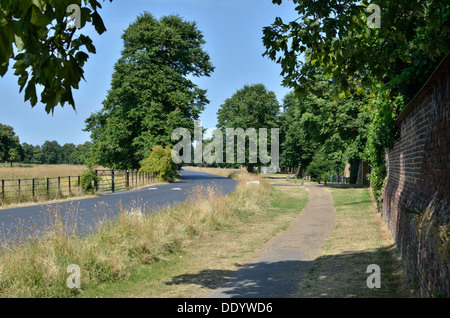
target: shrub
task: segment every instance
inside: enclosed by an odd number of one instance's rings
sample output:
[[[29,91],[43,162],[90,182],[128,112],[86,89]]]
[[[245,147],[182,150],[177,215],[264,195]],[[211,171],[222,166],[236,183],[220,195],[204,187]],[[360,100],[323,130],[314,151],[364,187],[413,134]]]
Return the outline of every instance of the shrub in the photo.
[[[173,182],[177,176],[178,165],[172,161],[171,151],[172,151],[170,147],[163,148],[162,146],[154,146],[151,153],[149,157],[141,161],[141,165],[140,172],[155,174],[158,179],[164,181]]]
[[[99,181],[99,178],[95,172],[91,169],[90,169],[86,171],[81,175],[81,186],[83,190],[83,191],[88,193],[90,192],[94,192],[95,190],[94,184]]]

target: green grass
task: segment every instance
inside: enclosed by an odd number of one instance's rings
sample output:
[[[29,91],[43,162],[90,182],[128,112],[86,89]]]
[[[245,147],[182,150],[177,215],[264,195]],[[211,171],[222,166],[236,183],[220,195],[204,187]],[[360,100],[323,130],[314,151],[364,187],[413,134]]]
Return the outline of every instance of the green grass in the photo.
[[[336,213],[336,226],[323,248],[322,254],[315,262],[299,290],[298,297],[325,297],[360,298],[371,298],[375,297],[396,298],[413,297],[414,293],[406,277],[405,270],[401,262],[391,235],[387,229],[376,209],[375,203],[369,189],[365,188],[355,189],[343,189],[336,188],[327,190],[331,192]],[[367,287],[367,280],[370,274],[365,272],[370,264],[378,264],[381,269],[381,289],[371,289]]]

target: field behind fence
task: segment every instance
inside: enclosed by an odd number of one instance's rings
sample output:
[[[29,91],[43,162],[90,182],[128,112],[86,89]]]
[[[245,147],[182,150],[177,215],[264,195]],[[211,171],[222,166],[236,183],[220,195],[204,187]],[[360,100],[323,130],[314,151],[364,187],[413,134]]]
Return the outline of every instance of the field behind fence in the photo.
[[[85,195],[81,185],[81,176],[57,176],[59,177],[4,179],[0,179],[0,206],[9,204],[31,202],[39,202]],[[147,185],[156,182],[156,178],[149,174],[139,173],[138,171],[118,170],[108,170],[95,170],[98,177],[98,182],[94,182],[93,185],[97,193],[104,193],[122,191],[129,189]]]

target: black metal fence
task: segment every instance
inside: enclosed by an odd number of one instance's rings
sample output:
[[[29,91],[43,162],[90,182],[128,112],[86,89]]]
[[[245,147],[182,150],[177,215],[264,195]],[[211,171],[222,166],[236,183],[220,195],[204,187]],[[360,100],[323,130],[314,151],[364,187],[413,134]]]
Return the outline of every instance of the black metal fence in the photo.
[[[0,179],[0,206],[5,204],[52,200],[57,199],[83,195],[84,192],[81,186],[81,176],[64,176],[66,177],[43,178],[21,179]],[[97,193],[104,193],[122,191],[133,188],[144,186],[157,180],[154,175],[146,173],[141,173],[137,171],[119,170],[95,170],[98,177],[98,182],[93,183]]]
[[[155,182],[157,180],[155,175],[136,171],[122,170],[95,170],[95,172],[98,177],[98,181],[93,184],[97,192],[103,193],[108,192],[115,192],[146,185],[147,184]]]
[[[77,195],[81,194],[80,176],[65,176],[67,177],[44,178],[22,179],[2,179],[0,182],[0,204],[15,202],[22,202],[48,200],[69,196]]]

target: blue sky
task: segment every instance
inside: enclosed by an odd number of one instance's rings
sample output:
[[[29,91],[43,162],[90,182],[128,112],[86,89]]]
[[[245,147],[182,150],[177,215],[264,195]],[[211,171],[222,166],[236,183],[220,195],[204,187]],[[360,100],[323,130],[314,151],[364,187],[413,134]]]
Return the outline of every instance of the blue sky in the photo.
[[[115,0],[104,2],[100,13],[108,31],[100,36],[90,27],[77,31],[92,37],[98,53],[91,55],[84,69],[86,82],[82,81],[78,90],[73,92],[77,110],[75,112],[68,104],[63,108],[57,106],[53,115],[45,112],[44,105],[38,103],[33,109],[29,103],[24,103],[24,95],[19,93],[16,76],[12,75],[11,64],[9,71],[0,81],[0,123],[12,126],[22,142],[41,145],[47,140],[56,140],[61,144],[70,143],[79,144],[90,140],[90,133],[81,131],[85,126],[85,119],[95,112],[100,110],[109,88],[114,64],[120,56],[122,45],[121,34],[140,14],[146,11],[158,18],[166,15],[177,14],[189,21],[196,21],[198,27],[203,33],[206,43],[204,48],[209,54],[216,71],[209,77],[195,78],[194,82],[201,88],[207,90],[207,95],[210,102],[201,116],[203,128],[212,128],[216,125],[217,111],[224,101],[245,85],[261,83],[274,92],[280,102],[289,90],[281,86],[280,66],[262,55],[264,48],[262,42],[262,28],[273,23],[277,16],[288,22],[296,18],[294,6],[289,0],[280,6],[272,4],[270,0]]]

